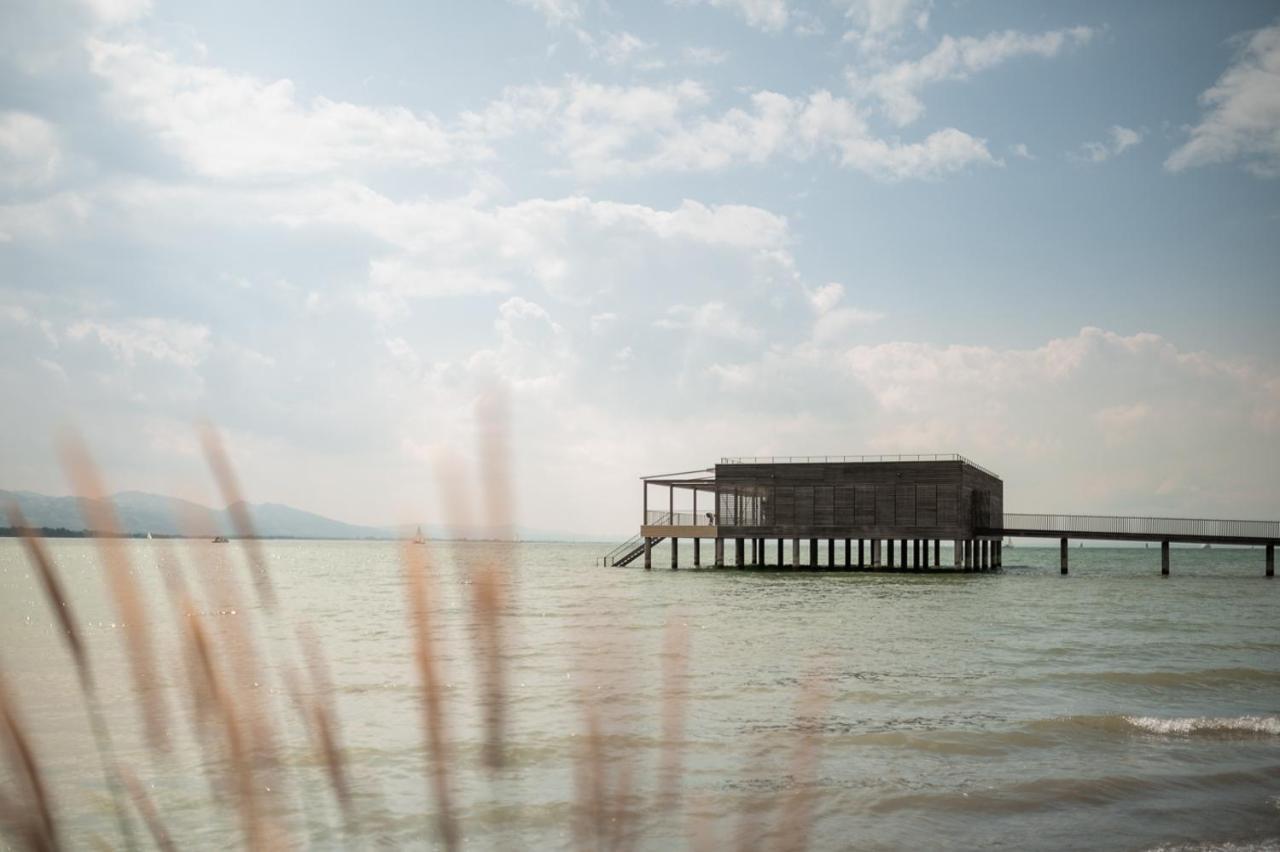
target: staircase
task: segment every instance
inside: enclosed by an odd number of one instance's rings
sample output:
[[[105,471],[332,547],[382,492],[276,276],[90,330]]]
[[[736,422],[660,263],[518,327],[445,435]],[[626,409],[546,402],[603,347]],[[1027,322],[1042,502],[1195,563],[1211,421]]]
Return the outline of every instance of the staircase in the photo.
[[[645,549],[645,542],[642,535],[638,534],[616,547],[607,554],[597,559],[597,565],[605,567],[613,566],[622,567],[627,565],[643,553]],[[655,526],[670,522],[670,514],[665,514],[655,520]],[[666,539],[664,537],[657,537],[652,539],[652,544],[655,545]]]

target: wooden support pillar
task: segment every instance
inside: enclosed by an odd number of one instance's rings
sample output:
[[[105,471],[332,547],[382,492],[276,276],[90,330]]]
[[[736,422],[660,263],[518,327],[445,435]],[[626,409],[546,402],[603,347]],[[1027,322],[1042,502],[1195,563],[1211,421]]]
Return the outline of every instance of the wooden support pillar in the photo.
[[[864,546],[866,541],[860,537],[858,540],[858,560],[857,567],[862,570],[866,567]]]
[[[929,559],[929,555],[930,543],[927,539],[921,541],[921,567],[926,569],[930,566]]]
[[[678,570],[678,550],[679,552],[678,538],[674,537],[670,537],[671,547],[671,570]]]
[[[1161,541],[1161,572],[1162,576],[1169,576],[1170,572],[1170,543],[1167,541]]]
[[[652,566],[652,539],[649,537],[645,537],[644,542],[644,566],[645,570],[651,570]]]
[[[717,568],[724,568],[724,539],[718,537],[714,539],[713,551],[714,553],[714,566]]]
[[[992,542],[992,568],[999,568],[1001,565],[1001,557],[1002,541],[998,540]]]
[[[879,568],[881,565],[881,543],[878,538],[870,539],[871,559],[871,568]]]
[[[784,567],[784,540],[780,538],[777,541],[777,567],[781,569]]]
[[[974,540],[971,538],[964,540],[963,544],[964,556],[964,571],[971,571],[973,568],[973,546]]]
[[[961,570],[963,567],[963,545],[961,540],[953,540],[953,567],[957,570]]]
[[[701,539],[696,536],[693,540],[693,565],[696,567],[700,567],[701,563],[700,558],[700,543]]]
[[[828,544],[827,551],[827,567],[831,568],[835,566],[835,540],[829,538],[827,544]]]
[[[1275,544],[1267,544],[1265,547],[1265,577],[1275,577]]]
[[[818,564],[818,540],[814,538],[809,539],[808,558],[808,564],[810,568],[816,568]]]
[[[921,567],[921,544],[919,539],[912,539],[912,545],[913,567],[918,571]]]
[[[791,566],[793,570],[798,569],[800,566],[801,561],[800,556],[800,539],[792,539],[792,555]]]
[[[735,538],[735,563],[736,567],[740,568],[744,567],[745,559],[745,543],[744,539],[739,537],[740,538]]]
[[[851,538],[844,538],[844,567],[849,570],[852,567]]]
[[[941,556],[940,554],[941,542],[940,538],[933,541],[934,551],[934,563],[935,567],[941,568]]]
[[[1068,538],[1060,538],[1060,574],[1064,576],[1068,574]]]
[[[990,543],[987,539],[980,540],[980,568],[984,571],[989,568],[989,557]]]
[[[891,539],[886,540],[887,548],[887,553],[886,568],[891,569],[895,568],[895,541]]]
[[[750,552],[751,556],[750,563],[752,565],[758,564],[757,550],[758,544],[758,540],[753,536],[750,541]]]

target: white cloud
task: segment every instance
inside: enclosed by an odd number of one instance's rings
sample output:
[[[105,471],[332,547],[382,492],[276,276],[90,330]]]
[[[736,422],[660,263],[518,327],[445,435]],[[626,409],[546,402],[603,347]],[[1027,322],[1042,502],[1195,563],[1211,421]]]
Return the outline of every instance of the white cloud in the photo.
[[[681,53],[682,60],[689,65],[703,66],[718,65],[724,63],[730,56],[728,51],[706,46],[691,46],[683,49]]]
[[[591,179],[659,173],[714,171],[745,164],[760,164],[778,156],[802,160],[825,152],[844,166],[883,179],[934,178],[975,165],[997,164],[983,141],[951,127],[936,132],[917,143],[874,137],[856,103],[821,91],[797,98],[760,90],[750,95],[747,104],[708,114],[711,92],[691,80],[665,86],[608,86],[574,79],[561,89],[539,87],[509,90],[499,104],[468,118],[474,125],[492,128],[547,126],[552,132],[553,145],[575,173]]]
[[[626,31],[611,33],[606,36],[597,51],[609,65],[622,65],[634,62],[640,57],[651,52],[654,45]],[[656,60],[646,60],[647,67],[655,67]]]
[[[741,17],[749,26],[767,32],[778,32],[785,29],[790,19],[791,13],[787,0],[672,0],[676,2],[691,3],[704,2],[716,8],[729,10]]]
[[[933,0],[848,0],[845,13],[853,28],[844,34],[844,41],[856,44],[865,53],[875,54],[883,51],[909,27],[922,31],[927,28]]]
[[[151,0],[82,0],[83,5],[100,21],[106,24],[120,24],[135,20],[150,13],[152,5]]]
[[[1248,41],[1244,49],[1211,88],[1199,97],[1207,112],[1198,125],[1190,129],[1190,139],[1166,158],[1165,167],[1174,172],[1197,166],[1243,160],[1250,171],[1261,177],[1273,178],[1280,176],[1280,24],[1257,31]]]
[[[689,330],[705,336],[745,342],[751,342],[760,338],[759,330],[750,326],[730,307],[721,301],[712,301],[697,306],[675,305],[668,309],[667,316],[656,321],[654,325],[660,328],[676,330]]]
[[[1130,148],[1137,146],[1143,140],[1143,132],[1136,130],[1117,125],[1109,129],[1108,139],[1104,141],[1092,141],[1083,144],[1078,158],[1093,163],[1100,163],[1119,155]]]
[[[115,322],[84,319],[69,325],[66,333],[68,338],[75,341],[93,339],[108,349],[115,358],[129,365],[136,363],[140,357],[189,368],[199,365],[207,356],[210,350],[210,331],[206,326],[162,318],[142,318]]]
[[[25,187],[43,184],[54,178],[58,173],[62,157],[59,141],[53,125],[41,118],[24,112],[2,111],[0,115],[0,185],[11,187]]]
[[[572,24],[582,19],[584,3],[579,0],[511,0],[517,5],[533,9],[547,19],[548,23],[553,25]]]
[[[934,49],[918,60],[901,62],[867,76],[851,68],[846,75],[851,88],[858,96],[876,99],[887,116],[898,125],[906,125],[918,119],[925,111],[919,92],[928,85],[949,80],[963,80],[975,73],[992,68],[1010,59],[1023,56],[1054,57],[1066,49],[1088,43],[1096,31],[1083,25],[1072,28],[1031,34],[1011,30],[989,34],[980,38],[944,36]]]
[[[111,103],[127,117],[149,128],[198,174],[223,178],[250,178],[312,174],[342,168],[422,167],[483,156],[488,152],[471,141],[452,136],[433,115],[419,116],[402,107],[369,107],[317,97],[301,101],[290,79],[267,81],[212,66],[182,63],[172,55],[135,42],[114,42],[91,38],[87,43],[93,71],[107,83]]]
[[[1037,158],[1029,151],[1028,146],[1024,143],[1016,143],[1010,147],[1010,151],[1017,157],[1021,159],[1034,160]]]

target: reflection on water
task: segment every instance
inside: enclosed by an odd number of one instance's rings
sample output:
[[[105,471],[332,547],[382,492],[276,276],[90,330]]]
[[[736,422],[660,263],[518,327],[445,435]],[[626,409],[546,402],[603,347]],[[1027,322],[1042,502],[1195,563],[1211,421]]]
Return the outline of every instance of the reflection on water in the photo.
[[[1174,550],[1173,577],[1159,578],[1159,552],[1097,548],[1072,551],[1072,576],[1058,577],[1056,549],[1007,550],[1005,572],[987,575],[879,575],[593,568],[598,545],[529,544],[508,552],[478,543],[432,546],[436,586],[431,621],[455,766],[454,793],[463,843],[474,848],[558,848],[572,845],[575,808],[582,804],[581,756],[593,724],[605,759],[599,781],[627,813],[641,849],[663,849],[701,835],[714,849],[754,838],[766,846],[804,820],[814,848],[1211,848],[1266,848],[1280,833],[1280,584],[1263,579],[1260,551]],[[360,833],[391,845],[421,845],[433,838],[422,738],[420,699],[397,546],[377,543],[269,542],[264,550],[279,595],[280,615],[266,620],[253,601],[237,547],[174,543],[170,559],[151,542],[130,542],[155,636],[167,705],[191,708],[178,613],[171,611],[164,586],[178,563],[204,625],[238,652],[225,669],[279,732],[280,789],[264,792],[296,839],[324,849],[348,845],[343,821],[326,776],[325,757],[298,723],[281,668],[304,661],[294,628],[305,623],[324,652]],[[44,760],[69,839],[79,849],[116,836],[72,665],[17,542],[0,541],[0,662]],[[114,616],[89,542],[50,542],[84,630],[121,761],[134,767],[182,847],[225,846],[239,829],[234,811],[209,785],[225,756],[199,747],[190,715],[177,714],[172,752],[153,757],[147,749]],[[500,552],[514,560],[504,614],[508,738],[504,768],[486,771],[469,568]],[[688,627],[687,673],[669,639],[671,619]]]

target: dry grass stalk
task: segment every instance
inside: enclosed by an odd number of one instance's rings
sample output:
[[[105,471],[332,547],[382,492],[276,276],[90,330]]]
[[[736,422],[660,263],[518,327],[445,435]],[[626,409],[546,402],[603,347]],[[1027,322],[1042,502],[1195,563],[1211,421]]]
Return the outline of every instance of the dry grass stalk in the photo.
[[[270,612],[276,607],[276,595],[263,551],[232,465],[216,429],[211,423],[205,423],[201,430],[202,443],[206,460],[219,487],[241,544],[250,561],[251,573],[261,602]]]
[[[813,788],[819,755],[816,720],[820,719],[829,701],[829,697],[821,687],[816,676],[809,676],[803,683],[796,703],[795,718],[800,737],[795,744],[791,760],[790,773],[795,789],[783,800],[779,831],[779,849],[785,852],[801,852],[808,847],[810,831],[812,827],[812,812]]]
[[[130,794],[138,811],[147,827],[157,848],[165,852],[176,852],[176,847],[153,802],[143,786],[131,772],[126,769],[121,772],[124,783]]]
[[[662,665],[662,746],[659,779],[659,802],[661,811],[671,817],[678,809],[681,779],[683,774],[683,755],[686,703],[686,681],[688,674],[689,646],[689,632],[687,624],[681,617],[669,617],[664,627]]]
[[[255,850],[273,849],[278,839],[258,795],[254,760],[249,747],[234,697],[228,692],[213,653],[208,634],[201,619],[191,602],[187,601],[184,607],[190,612],[189,621],[190,636],[202,676],[213,705],[222,719],[226,750],[234,777],[237,805],[241,818],[242,829],[248,848]]]
[[[62,442],[61,453],[64,466],[81,501],[87,527],[105,537],[96,539],[95,543],[105,568],[110,591],[119,617],[124,626],[124,636],[132,677],[141,706],[147,743],[153,749],[168,750],[167,711],[160,685],[143,596],[132,571],[125,541],[119,538],[120,526],[101,478],[83,442],[74,434],[69,434]]]
[[[428,749],[431,785],[437,812],[437,831],[441,844],[450,852],[459,846],[459,832],[454,813],[449,772],[451,758],[446,729],[443,702],[443,682],[440,675],[432,630],[433,583],[428,575],[425,556],[406,543],[401,552],[409,601],[409,620],[413,636],[415,660],[422,688],[424,733]]]
[[[360,829],[352,795],[350,779],[336,709],[333,700],[334,686],[319,642],[309,629],[300,628],[299,633],[310,676],[312,699],[306,712],[325,763],[327,776],[343,814],[349,836],[358,835]]]
[[[36,568],[48,603],[59,623],[61,633],[75,664],[82,688],[86,693],[93,691],[94,686],[92,673],[84,643],[79,632],[74,614],[57,570],[41,539],[32,533],[19,507],[15,504],[9,504],[8,511],[10,526],[21,531],[21,539],[29,560]]]
[[[61,847],[52,801],[40,765],[27,737],[16,707],[13,703],[4,680],[0,677],[0,728],[3,732],[4,750],[13,775],[23,787],[25,801],[15,806],[6,805],[6,811],[15,807],[22,822],[17,828],[20,835],[27,837],[32,848],[56,850]]]

